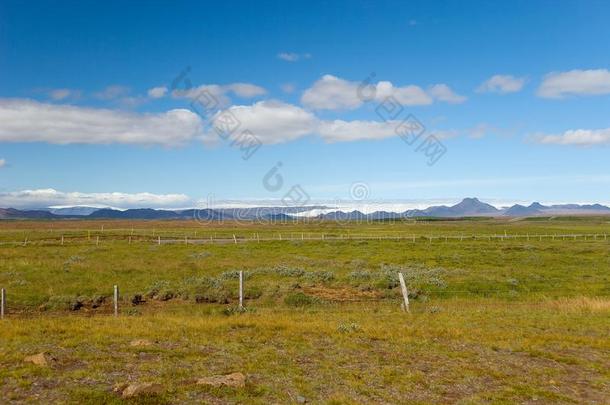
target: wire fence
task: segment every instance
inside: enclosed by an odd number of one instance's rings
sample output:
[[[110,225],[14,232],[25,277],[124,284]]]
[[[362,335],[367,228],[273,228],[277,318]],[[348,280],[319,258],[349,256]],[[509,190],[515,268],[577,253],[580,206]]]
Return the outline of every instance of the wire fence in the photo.
[[[220,235],[216,234],[204,235],[185,234],[180,236],[176,235],[146,235],[129,233],[123,234],[99,232],[93,235],[89,232],[82,234],[76,232],[49,237],[31,237],[27,234],[22,241],[0,241],[0,245],[20,246],[39,245],[98,244],[112,242],[160,244],[182,244],[186,245],[215,244],[277,242],[348,241],[393,241],[417,243],[459,242],[476,241],[522,241],[526,242],[547,241],[608,241],[608,234],[604,233],[538,234],[497,234],[425,235],[365,234],[309,233],[289,233],[265,234],[261,236],[260,233]]]

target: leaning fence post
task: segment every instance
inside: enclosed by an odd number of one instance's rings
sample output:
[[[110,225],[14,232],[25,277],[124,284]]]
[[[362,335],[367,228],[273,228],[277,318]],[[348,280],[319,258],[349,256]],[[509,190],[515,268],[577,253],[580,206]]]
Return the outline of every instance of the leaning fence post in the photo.
[[[243,271],[240,271],[239,274],[239,308],[242,309],[243,309]]]
[[[398,274],[402,293],[404,301],[404,309],[406,312],[410,312],[409,310],[409,306],[408,293],[407,289],[402,273],[399,272]]]
[[[233,239],[235,244],[237,244],[237,241],[236,236],[237,235],[233,234]]]
[[[6,293],[4,288],[3,288],[1,289],[0,290],[0,319],[3,319],[5,315],[5,309],[6,297]]]
[[[119,294],[119,290],[117,285],[114,285],[114,316],[117,317],[118,317],[118,304]]]

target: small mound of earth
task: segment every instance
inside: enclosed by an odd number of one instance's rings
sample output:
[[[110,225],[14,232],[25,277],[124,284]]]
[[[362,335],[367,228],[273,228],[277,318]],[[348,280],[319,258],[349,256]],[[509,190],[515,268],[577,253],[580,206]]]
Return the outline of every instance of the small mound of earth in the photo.
[[[143,395],[157,395],[163,393],[163,388],[161,384],[151,383],[134,383],[130,384],[118,384],[114,387],[113,392],[120,394],[122,398],[126,399],[135,397]]]
[[[130,346],[135,347],[149,347],[153,345],[153,342],[149,341],[151,340],[143,339],[136,339],[130,342]]]
[[[245,375],[239,372],[223,375],[217,375],[198,379],[196,382],[197,385],[202,385],[216,387],[226,386],[229,387],[241,388],[245,387],[246,378]]]
[[[47,353],[42,352],[37,354],[31,355],[24,358],[24,362],[31,363],[43,367],[49,367],[55,363],[56,363],[57,359],[56,359]]]

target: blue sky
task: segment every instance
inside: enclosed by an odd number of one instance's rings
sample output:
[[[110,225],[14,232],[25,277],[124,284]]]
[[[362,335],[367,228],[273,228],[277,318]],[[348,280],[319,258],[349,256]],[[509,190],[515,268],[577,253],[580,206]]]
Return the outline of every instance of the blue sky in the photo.
[[[147,2],[39,1],[35,3],[0,1],[0,206],[32,206],[86,204],[164,207],[190,206],[212,194],[216,200],[281,199],[296,185],[313,199],[351,199],[355,185],[364,185],[368,199],[427,201],[475,196],[492,201],[595,202],[608,203],[610,126],[610,4],[601,1],[429,2],[356,1],[310,2]],[[411,146],[395,130],[410,113],[426,130]],[[220,138],[213,128],[225,112],[239,119],[240,129]],[[248,159],[235,143],[244,129],[261,145]],[[219,104],[202,116],[191,110],[192,100],[210,93]],[[419,146],[434,139],[446,152],[432,165]],[[404,112],[394,119],[378,115],[377,109],[390,99],[402,106]],[[264,185],[263,178],[279,162],[283,185],[276,190]],[[375,96],[364,100],[356,90],[367,77]],[[174,90],[170,84],[188,67],[189,91],[183,79]]]

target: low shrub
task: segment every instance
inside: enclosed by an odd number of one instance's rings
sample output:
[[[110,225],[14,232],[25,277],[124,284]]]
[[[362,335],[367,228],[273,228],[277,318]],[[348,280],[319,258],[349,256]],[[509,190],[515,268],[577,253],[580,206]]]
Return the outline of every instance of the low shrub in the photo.
[[[343,323],[338,326],[337,330],[341,333],[348,333],[357,332],[361,330],[361,328],[357,323],[351,322],[353,323]]]
[[[170,283],[166,281],[157,281],[148,288],[146,293],[146,297],[157,300],[166,301],[171,299],[177,296],[175,289],[171,288]]]
[[[320,299],[317,297],[308,295],[302,292],[298,292],[294,293],[289,293],[284,299],[284,304],[295,307],[303,307],[310,306],[315,304],[320,303]]]
[[[310,281],[324,283],[332,281],[336,278],[333,272],[329,271],[315,271],[313,272],[308,272],[305,274],[305,278]]]

